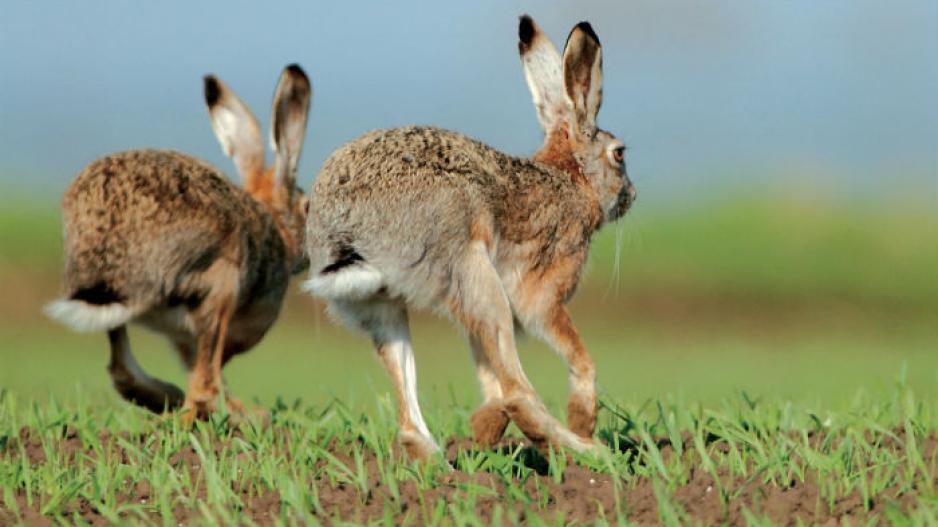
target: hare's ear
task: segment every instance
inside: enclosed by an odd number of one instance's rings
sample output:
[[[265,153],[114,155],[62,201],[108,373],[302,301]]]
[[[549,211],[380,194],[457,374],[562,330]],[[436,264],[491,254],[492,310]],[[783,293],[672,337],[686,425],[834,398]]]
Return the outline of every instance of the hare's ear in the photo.
[[[271,142],[276,154],[274,169],[275,182],[281,191],[286,191],[287,200],[291,200],[295,183],[296,171],[299,160],[306,129],[308,113],[312,94],[312,89],[309,79],[299,65],[293,64],[285,68],[278,83],[273,101],[271,131]]]
[[[563,54],[563,82],[565,93],[573,112],[573,120],[578,132],[584,135],[591,135],[596,129],[596,117],[602,101],[602,54],[599,40],[588,22],[582,22],[575,26],[568,37]]]
[[[263,179],[265,166],[263,141],[258,121],[244,102],[239,99],[226,85],[213,75],[206,75],[204,79],[204,94],[210,117],[213,130],[220,143],[225,154],[232,158],[246,188],[257,188]]]
[[[563,92],[563,79],[561,58],[556,48],[540,29],[530,16],[524,14],[519,21],[519,51],[527,84],[531,93],[538,117],[544,131],[548,133],[567,117],[569,113],[568,103]]]

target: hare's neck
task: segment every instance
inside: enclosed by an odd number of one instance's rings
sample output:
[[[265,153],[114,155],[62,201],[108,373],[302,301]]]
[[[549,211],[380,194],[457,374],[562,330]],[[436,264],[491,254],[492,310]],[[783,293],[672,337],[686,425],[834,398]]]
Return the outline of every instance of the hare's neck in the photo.
[[[286,250],[288,259],[292,262],[298,258],[299,251],[303,250],[297,237],[295,232],[291,229],[291,223],[289,213],[276,206],[272,203],[265,203],[261,202],[269,216],[271,217],[276,233],[282,241]]]
[[[258,168],[253,168],[247,171],[245,178],[244,188],[254,199],[270,207],[273,203],[275,198],[275,193],[272,169],[265,169],[262,167]]]
[[[533,156],[534,161],[556,168],[569,175],[572,181],[587,195],[594,206],[592,207],[591,226],[594,232],[603,225],[603,216],[599,198],[593,186],[583,172],[573,153],[567,130],[568,125],[564,124],[554,130],[546,136],[543,146]]]
[[[578,183],[589,185],[582,172],[581,168],[574,156],[565,124],[551,131],[545,138],[545,141],[540,150],[538,150],[532,158],[536,161],[559,169],[569,174],[572,180]]]

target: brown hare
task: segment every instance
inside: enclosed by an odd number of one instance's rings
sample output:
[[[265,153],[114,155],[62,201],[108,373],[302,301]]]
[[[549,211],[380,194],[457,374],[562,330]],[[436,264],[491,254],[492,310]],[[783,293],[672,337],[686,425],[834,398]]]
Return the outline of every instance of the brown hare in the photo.
[[[485,403],[470,419],[478,443],[488,447],[500,439],[510,419],[540,448],[565,446],[580,451],[592,448],[596,414],[595,369],[565,306],[576,288],[587,257],[591,237],[601,226],[622,216],[635,199],[635,191],[625,172],[623,143],[595,125],[602,95],[601,43],[586,21],[573,27],[561,56],[529,16],[523,16],[519,28],[521,62],[545,136],[543,147],[530,159],[510,156],[455,132],[425,126],[373,131],[340,148],[325,161],[312,192],[306,240],[312,274],[303,287],[326,300],[332,313],[345,322],[368,333],[395,386],[399,402],[400,441],[412,458],[424,458],[439,450],[422,417],[417,398],[414,357],[409,334],[407,308],[430,308],[452,317],[466,329]],[[569,365],[568,429],[549,415],[523,371],[514,344],[515,323],[546,341]]]
[[[79,331],[107,331],[112,355],[108,368],[116,389],[126,399],[156,412],[184,407],[187,421],[211,413],[223,385],[221,369],[228,360],[258,343],[276,319],[291,275],[303,271],[308,263],[303,246],[307,200],[294,180],[303,141],[311,95],[311,84],[299,65],[290,65],[282,72],[273,100],[271,135],[276,155],[273,165],[266,169],[260,125],[245,104],[213,75],[204,78],[204,92],[213,128],[225,152],[232,157],[245,185],[243,189],[231,183],[220,171],[202,161],[177,152],[161,150],[134,150],[108,155],[89,164],[75,179],[63,197],[64,247],[64,297],[46,306],[48,315]],[[134,321],[166,336],[190,372],[187,392],[145,374],[132,355],[125,325]],[[227,398],[228,407],[236,413],[244,410],[238,400]]]

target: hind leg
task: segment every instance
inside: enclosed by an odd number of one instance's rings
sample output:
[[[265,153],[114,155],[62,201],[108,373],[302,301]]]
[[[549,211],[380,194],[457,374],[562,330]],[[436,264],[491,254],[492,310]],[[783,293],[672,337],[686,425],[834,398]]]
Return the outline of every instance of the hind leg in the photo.
[[[335,301],[329,306],[333,312],[353,327],[367,332],[371,338],[378,356],[394,384],[398,403],[398,417],[400,441],[411,459],[417,460],[426,459],[440,452],[440,448],[433,439],[423,418],[418,401],[416,383],[416,371],[406,309],[402,304],[388,299],[373,299],[360,301]]]
[[[524,373],[514,343],[514,319],[508,299],[498,275],[482,242],[477,241],[470,244],[469,251],[455,274],[457,295],[451,299],[451,310],[454,317],[462,322],[479,346],[501,388],[506,412],[526,436],[539,448],[543,450],[549,446],[562,446],[581,451],[590,449],[593,445],[591,441],[580,438],[562,425],[548,413]]]
[[[498,378],[486,356],[482,344],[476,336],[472,335],[468,338],[483,398],[483,403],[473,414],[470,419],[470,423],[476,443],[484,447],[492,447],[500,440],[504,433],[510,420],[505,410],[502,390]]]
[[[185,395],[179,388],[172,384],[155,379],[145,373],[132,355],[126,326],[122,325],[108,332],[111,350],[111,356],[108,368],[115,388],[123,398],[156,413],[166,410],[173,410],[179,407],[183,402]]]

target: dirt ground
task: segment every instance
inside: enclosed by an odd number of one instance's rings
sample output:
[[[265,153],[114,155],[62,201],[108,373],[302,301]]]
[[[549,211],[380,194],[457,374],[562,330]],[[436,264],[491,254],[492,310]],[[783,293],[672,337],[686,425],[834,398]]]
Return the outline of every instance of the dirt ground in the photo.
[[[719,471],[719,486],[710,474],[701,469],[693,471],[688,481],[677,486],[672,498],[694,523],[746,525],[745,509],[781,525],[795,525],[799,520],[809,524],[839,525],[848,519],[855,524],[891,507],[906,510],[914,505],[916,493],[887,493],[865,504],[858,493],[840,499],[830,508],[820,496],[818,482],[812,478],[783,487],[754,478],[731,477],[726,470]],[[523,484],[524,491],[537,502],[543,499],[547,506],[537,513],[548,520],[563,517],[566,523],[591,524],[605,511],[605,518],[613,520],[616,508],[616,489],[611,477],[576,465],[569,465],[559,484],[547,472],[547,461],[534,450],[526,447],[522,452],[523,462],[537,473]],[[398,510],[393,511],[395,523],[422,525],[421,504],[459,499],[460,487],[471,484],[492,489],[492,494],[477,498],[476,513],[483,521],[491,522],[496,507],[506,490],[498,475],[487,473],[466,474],[457,467],[436,488],[420,493],[414,481],[399,482],[400,501]],[[369,475],[367,492],[363,493],[354,485],[338,484],[332,487],[326,479],[311,480],[308,485],[317,487],[319,500],[326,514],[321,515],[324,522],[339,518],[345,521],[365,522],[384,518],[386,497],[390,495],[387,485],[380,481],[374,454],[366,450],[365,462]],[[642,525],[661,524],[655,487],[650,479],[638,478],[631,484],[622,484],[619,498],[630,521]],[[281,497],[276,489],[261,492],[232,488],[240,493],[248,516],[259,525],[271,524],[281,515]],[[46,462],[43,446],[32,431],[24,428],[0,450],[0,456],[18,456],[22,445],[32,466]],[[56,450],[82,463],[94,463],[94,452],[83,447],[74,430],[66,430]],[[107,521],[85,498],[62,505],[61,513],[71,517],[76,514],[91,525],[107,525]],[[24,520],[30,525],[53,525],[53,519],[40,514],[38,504],[28,506],[22,489],[13,493]],[[169,461],[180,470],[188,470],[194,477],[200,470],[199,456],[190,446],[178,451]],[[152,495],[149,481],[140,481],[119,496],[120,503],[134,501],[144,504]],[[474,448],[471,440],[450,441],[446,450],[447,459],[455,465],[458,450]],[[172,514],[179,525],[201,517],[201,513],[178,506]],[[346,447],[332,444],[329,451],[340,460],[354,466]],[[104,432],[101,443],[115,445],[112,454],[125,461],[131,457]],[[13,521],[12,512],[0,502],[0,526]],[[719,487],[734,497],[725,507],[719,496]],[[934,452],[936,441],[930,440],[924,449]],[[673,453],[664,440],[661,445],[663,454]],[[206,490],[203,484],[195,492],[204,499]],[[126,441],[141,440],[125,434],[119,434]],[[507,441],[499,448],[510,448],[518,446]],[[226,445],[219,441],[215,446],[217,453]],[[523,512],[519,504],[516,514],[523,520]],[[710,447],[720,448],[718,439]],[[153,520],[160,522],[155,512]]]

